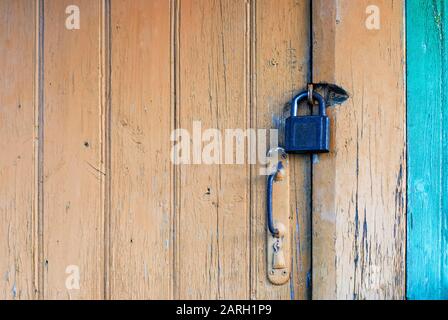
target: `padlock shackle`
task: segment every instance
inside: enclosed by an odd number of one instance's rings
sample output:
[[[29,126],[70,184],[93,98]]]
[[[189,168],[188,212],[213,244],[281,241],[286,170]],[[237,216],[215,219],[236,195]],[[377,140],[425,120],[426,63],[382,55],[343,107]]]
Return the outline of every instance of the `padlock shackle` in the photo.
[[[296,117],[298,113],[298,109],[299,105],[302,101],[308,100],[308,91],[304,91],[300,93],[292,100],[291,116],[292,116]],[[317,92],[313,92],[313,99],[318,101],[319,105],[319,112],[321,116],[326,116],[326,109],[325,111],[326,105],[325,100],[322,95],[318,94]]]

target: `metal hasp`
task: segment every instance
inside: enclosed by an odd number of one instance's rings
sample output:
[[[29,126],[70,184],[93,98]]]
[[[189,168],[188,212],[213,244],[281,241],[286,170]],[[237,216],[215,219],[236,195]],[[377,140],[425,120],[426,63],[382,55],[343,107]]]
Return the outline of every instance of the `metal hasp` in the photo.
[[[329,119],[326,115],[326,110],[325,99],[319,94],[315,92],[310,94],[309,91],[303,91],[292,100],[291,116],[286,119],[285,128],[285,149],[287,153],[301,154],[329,153],[330,132],[329,128],[330,124]],[[298,110],[300,103],[305,102],[305,101],[318,102],[319,108],[319,115],[298,116]]]
[[[267,268],[268,278],[271,283],[275,285],[282,285],[287,283],[290,278],[290,263],[291,259],[290,232],[290,223],[291,214],[290,210],[289,171],[288,157],[286,153],[280,150],[271,157],[278,160],[273,173],[267,177]]]

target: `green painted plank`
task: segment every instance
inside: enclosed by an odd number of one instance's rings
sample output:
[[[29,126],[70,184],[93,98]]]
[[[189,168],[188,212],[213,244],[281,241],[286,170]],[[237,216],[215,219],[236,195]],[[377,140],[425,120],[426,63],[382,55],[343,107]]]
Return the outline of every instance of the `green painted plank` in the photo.
[[[448,169],[448,138],[447,63],[448,0],[407,0],[407,71],[408,93],[408,235],[407,262],[407,295],[409,299],[448,299]]]

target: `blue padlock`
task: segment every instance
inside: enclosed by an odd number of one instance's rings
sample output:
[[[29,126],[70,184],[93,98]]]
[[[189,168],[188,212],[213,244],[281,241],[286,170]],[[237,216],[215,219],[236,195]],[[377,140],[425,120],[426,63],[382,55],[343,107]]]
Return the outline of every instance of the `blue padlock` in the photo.
[[[285,150],[287,153],[298,154],[308,154],[329,153],[330,131],[329,133],[330,125],[329,119],[326,115],[325,106],[325,100],[320,94],[313,92],[313,99],[317,101],[319,105],[319,115],[297,116],[300,103],[308,100],[308,92],[304,91],[297,95],[292,101],[291,116],[286,119],[285,130]]]

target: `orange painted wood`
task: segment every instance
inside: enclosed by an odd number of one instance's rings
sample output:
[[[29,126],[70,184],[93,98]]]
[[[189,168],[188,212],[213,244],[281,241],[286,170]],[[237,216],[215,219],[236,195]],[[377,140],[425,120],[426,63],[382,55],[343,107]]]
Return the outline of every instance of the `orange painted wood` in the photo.
[[[250,277],[250,256],[249,169],[248,165],[186,165],[179,168],[176,177],[176,186],[178,194],[176,219],[176,297],[183,299],[200,298],[218,299],[230,298],[241,299],[249,297]],[[249,124],[249,77],[248,24],[249,6],[243,1],[188,1],[179,1],[178,14],[178,57],[177,126],[192,131],[193,121],[201,121],[202,129],[215,128],[220,130],[237,128],[246,129]]]
[[[285,103],[306,84],[309,70],[309,1],[174,0],[170,1],[117,0],[105,1],[80,0],[81,30],[65,29],[67,0],[47,1],[4,0],[0,4],[0,51],[5,58],[0,63],[0,149],[0,257],[0,298],[15,299],[188,298],[310,299],[311,261],[314,299],[404,298],[405,212],[405,134],[403,1],[359,1],[313,0],[313,82],[333,82],[347,89],[352,99],[328,110],[332,121],[332,153],[315,157],[313,175],[309,157],[291,156],[290,227],[292,238],[291,281],[287,286],[273,287],[266,278],[266,178],[259,175],[259,166],[200,165],[173,167],[170,161],[170,132],[175,128],[192,129],[192,121],[202,121],[202,128],[272,128]],[[369,31],[365,27],[367,5],[380,7],[381,30]],[[80,290],[66,288],[68,266],[80,267]],[[313,255],[311,259],[311,183],[313,183]]]
[[[335,83],[349,91],[350,99],[340,106],[331,107],[328,111],[331,121],[331,154],[315,157],[313,175],[313,299],[401,299],[405,297],[406,161],[406,116],[404,75],[405,61],[403,9],[405,1],[391,1],[387,0],[365,1],[335,0],[313,0],[313,81]],[[380,11],[380,30],[370,30],[365,27],[368,16],[366,10],[369,5],[376,5]]]
[[[252,67],[253,73],[252,94],[251,125],[256,128],[274,128],[273,119],[282,117],[284,105],[299,91],[306,87],[309,64],[309,1],[288,1],[264,0],[252,2]],[[252,187],[251,216],[251,230],[252,274],[251,299],[306,299],[310,297],[311,289],[307,280],[310,273],[311,259],[310,251],[311,231],[310,217],[311,205],[311,169],[309,157],[303,156],[291,156],[290,160],[290,205],[291,222],[289,226],[291,235],[293,255],[290,263],[292,272],[291,283],[277,287],[272,285],[267,279],[266,272],[266,177],[259,175],[259,166],[253,166],[251,178]]]
[[[99,1],[83,0],[77,1],[81,15],[81,28],[77,30],[67,30],[65,24],[66,17],[65,8],[74,3],[69,0],[45,1],[43,17],[44,21],[44,72],[43,97],[44,101],[43,120],[43,226],[43,269],[43,297],[47,299],[103,299],[104,283],[104,249],[102,185],[104,180],[102,157],[102,103],[100,35],[100,21],[101,7]],[[68,265],[79,267],[80,281],[80,289],[68,290],[66,285]]]
[[[172,164],[170,158],[171,145],[170,138],[173,120],[171,86],[173,80],[171,76],[171,31],[170,26],[171,5],[170,1],[146,0],[111,1],[111,82],[110,159],[110,258],[110,294],[112,299],[168,299],[173,297],[173,192]]]
[[[36,54],[35,45],[36,9],[35,2],[24,0],[6,0],[0,2],[0,150],[0,287],[0,300],[11,299],[32,299],[36,297],[37,288],[36,267],[35,260],[37,256],[37,233],[36,186],[35,182],[36,174],[36,156],[34,148],[36,143],[35,124],[36,105],[35,92],[35,72]]]
[[[291,173],[289,227],[293,257],[286,262],[291,266],[292,278],[286,285],[275,287],[269,283],[266,273],[266,177],[259,175],[259,165],[202,165],[174,166],[170,161],[170,135],[173,128],[192,129],[192,121],[202,121],[202,129],[217,128],[223,133],[225,129],[273,128],[273,118],[279,118],[286,102],[306,84],[309,64],[309,1],[174,0],[170,1],[142,0],[78,0],[81,21],[79,30],[66,30],[66,6],[75,4],[67,0],[29,2],[4,0],[1,4],[1,21],[21,32],[6,28],[0,31],[1,51],[12,56],[1,70],[2,78],[11,80],[0,87],[0,133],[18,143],[2,145],[0,175],[6,183],[0,186],[0,239],[1,271],[9,275],[0,287],[2,298],[89,299],[223,298],[236,299],[305,299],[310,297],[310,161],[306,156],[290,159]],[[67,288],[67,282],[78,267],[81,288]]]

